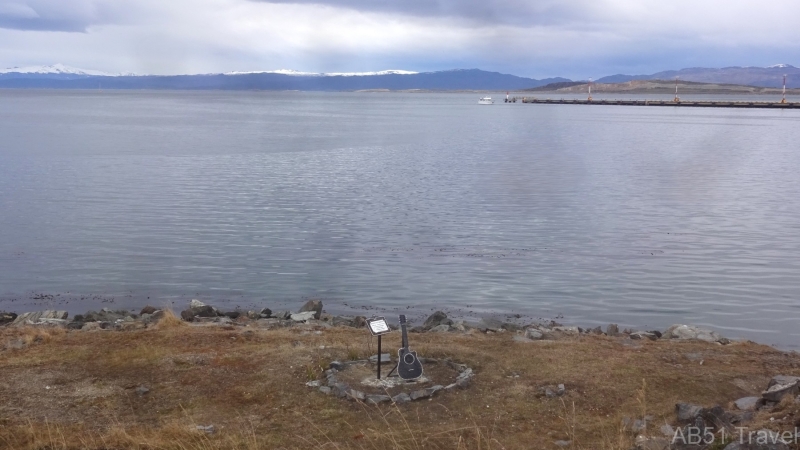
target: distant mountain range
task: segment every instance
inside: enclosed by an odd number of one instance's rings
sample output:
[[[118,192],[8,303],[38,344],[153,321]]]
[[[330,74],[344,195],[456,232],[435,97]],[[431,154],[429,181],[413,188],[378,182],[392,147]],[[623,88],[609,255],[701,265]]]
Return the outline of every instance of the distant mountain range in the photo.
[[[188,75],[137,75],[130,73],[111,73],[82,69],[57,64],[50,66],[35,66],[0,70],[0,88],[91,89],[161,89],[190,90],[291,90],[314,91],[403,90],[519,90],[536,88],[551,84],[561,87],[583,83],[563,78],[534,79],[474,69],[461,69],[422,73],[400,70],[353,73],[316,73],[291,70],[259,71]],[[660,72],[649,75],[613,75],[598,79],[597,83],[621,83],[638,80],[675,80],[708,83],[745,85],[763,87],[781,87],[784,73],[788,76],[787,87],[800,87],[800,68],[784,64],[762,68],[758,67],[694,68]]]
[[[6,69],[0,72],[0,88],[92,89],[129,89],[222,90],[291,90],[316,91],[397,90],[516,90],[569,80],[563,78],[533,79],[475,69],[419,73],[397,70],[361,73],[311,73],[288,70],[241,72],[214,74],[163,76],[153,75],[110,74],[58,65],[52,66]]]
[[[765,68],[757,67],[728,67],[719,69],[709,68],[689,68],[678,70],[664,71],[648,75],[624,75],[620,74],[604,77],[597,80],[598,83],[619,83],[637,80],[674,80],[677,76],[680,80],[707,83],[745,85],[763,87],[782,87],[783,75],[787,75],[787,87],[800,87],[800,68],[785,64],[779,64]]]

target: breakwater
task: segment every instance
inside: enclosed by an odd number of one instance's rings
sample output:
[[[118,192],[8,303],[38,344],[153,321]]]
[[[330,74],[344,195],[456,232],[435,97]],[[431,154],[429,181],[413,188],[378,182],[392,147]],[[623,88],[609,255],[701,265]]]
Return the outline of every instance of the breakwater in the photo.
[[[529,98],[525,97],[518,100],[523,103],[546,104],[594,105],[650,106],[679,107],[722,108],[750,108],[773,109],[800,109],[800,102],[789,102],[785,103],[777,102],[757,102],[735,101],[685,101],[663,100],[619,100],[597,99],[588,100],[562,99],[551,99]]]

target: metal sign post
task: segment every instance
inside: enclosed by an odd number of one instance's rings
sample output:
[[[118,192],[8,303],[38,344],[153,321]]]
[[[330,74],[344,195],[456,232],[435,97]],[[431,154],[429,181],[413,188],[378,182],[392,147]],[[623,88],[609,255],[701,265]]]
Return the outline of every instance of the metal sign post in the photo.
[[[377,364],[377,378],[379,381],[381,377],[382,343],[382,335],[391,331],[384,317],[377,317],[367,320],[367,325],[372,335],[378,337],[378,344],[377,349],[378,353]]]

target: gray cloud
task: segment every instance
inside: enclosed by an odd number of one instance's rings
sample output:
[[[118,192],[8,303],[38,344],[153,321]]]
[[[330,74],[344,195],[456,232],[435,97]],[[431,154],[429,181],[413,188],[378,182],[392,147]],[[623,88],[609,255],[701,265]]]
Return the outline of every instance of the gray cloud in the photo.
[[[117,18],[125,17],[122,13],[124,6],[108,0],[0,0],[0,28],[37,31],[86,32],[88,27],[112,22]]]
[[[591,2],[586,0],[252,0],[250,1],[283,4],[322,5],[365,12],[395,14],[422,17],[463,19],[478,23],[495,24],[506,24],[519,26],[550,25],[574,21],[593,13],[599,13],[603,10],[595,6],[603,0]]]

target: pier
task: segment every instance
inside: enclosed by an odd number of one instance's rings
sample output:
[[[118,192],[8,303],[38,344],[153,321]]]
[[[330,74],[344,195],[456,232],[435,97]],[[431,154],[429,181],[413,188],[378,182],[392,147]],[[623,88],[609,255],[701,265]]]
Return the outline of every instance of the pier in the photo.
[[[546,104],[589,105],[611,105],[634,106],[654,106],[677,107],[723,108],[749,108],[772,109],[800,109],[800,102],[761,102],[755,101],[751,102],[743,101],[685,101],[663,100],[614,100],[586,99],[582,100],[574,99],[544,99],[524,97],[520,99],[517,98],[509,99],[509,102],[515,102],[519,100],[523,103]]]

